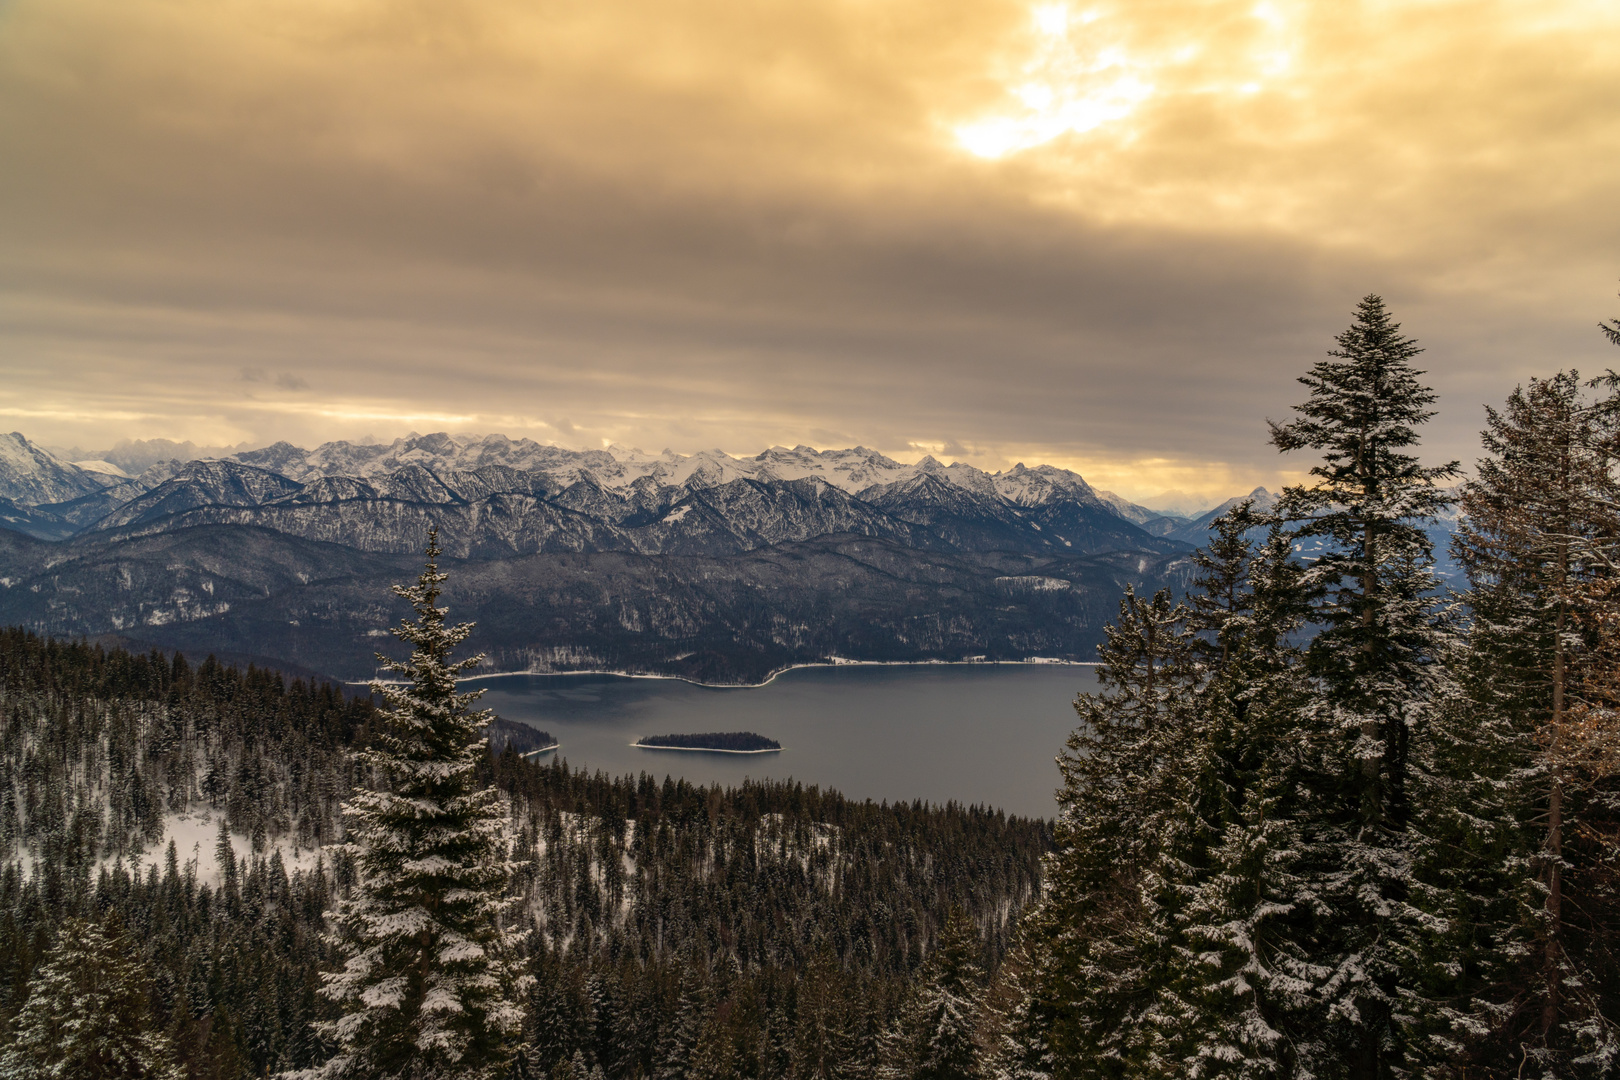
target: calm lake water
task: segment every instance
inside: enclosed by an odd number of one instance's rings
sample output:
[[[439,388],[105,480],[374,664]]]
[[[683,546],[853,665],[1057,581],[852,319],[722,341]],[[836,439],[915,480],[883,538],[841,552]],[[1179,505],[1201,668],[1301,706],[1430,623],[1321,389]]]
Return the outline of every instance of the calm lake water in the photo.
[[[989,804],[1020,815],[1052,817],[1059,776],[1054,759],[1077,720],[1071,704],[1076,693],[1095,685],[1094,667],[1027,665],[919,666],[797,668],[758,688],[708,688],[672,680],[601,675],[499,676],[474,683],[487,689],[483,702],[502,716],[551,732],[562,744],[558,752],[569,765],[616,774],[647,772],[730,785],[747,778],[795,779],[860,798]],[[643,735],[750,730],[779,741],[781,753],[754,755],[646,750],[627,745]]]

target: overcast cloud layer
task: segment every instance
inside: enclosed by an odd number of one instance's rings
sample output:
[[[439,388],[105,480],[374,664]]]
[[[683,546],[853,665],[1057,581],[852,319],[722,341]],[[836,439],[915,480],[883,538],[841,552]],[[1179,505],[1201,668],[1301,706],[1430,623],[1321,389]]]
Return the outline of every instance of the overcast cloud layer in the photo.
[[[773,443],[874,447],[907,459],[926,451],[988,467],[1051,461],[1129,495],[1173,487],[1222,494],[1299,468],[1264,445],[1264,425],[1301,396],[1292,380],[1323,353],[1361,295],[1379,291],[1422,343],[1443,410],[1428,440],[1433,457],[1473,457],[1482,410],[1527,375],[1620,362],[1594,324],[1619,312],[1620,6],[1611,1],[1429,2],[1158,0],[1036,5],[967,0],[0,0],[0,423],[51,444],[110,445],[117,437],[304,442],[431,430],[496,431],[569,445],[755,451]]]

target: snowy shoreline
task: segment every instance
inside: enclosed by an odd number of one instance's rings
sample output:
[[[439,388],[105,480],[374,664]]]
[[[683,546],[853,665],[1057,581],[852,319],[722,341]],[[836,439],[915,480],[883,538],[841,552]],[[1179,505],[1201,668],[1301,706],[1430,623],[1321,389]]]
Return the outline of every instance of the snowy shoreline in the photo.
[[[460,677],[459,683],[519,676],[568,676],[609,675],[626,678],[677,681],[712,689],[753,689],[770,685],[780,675],[799,669],[851,667],[955,667],[1035,666],[1099,666],[1097,662],[1074,661],[1057,658],[1032,657],[1024,660],[973,660],[953,661],[933,660],[911,661],[878,661],[835,658],[830,662],[803,663],[788,665],[770,672],[764,680],[754,683],[710,683],[682,676],[611,669],[590,669],[561,671],[527,670],[492,672]],[[368,685],[371,679],[348,683],[357,686]],[[381,680],[392,685],[395,680]]]

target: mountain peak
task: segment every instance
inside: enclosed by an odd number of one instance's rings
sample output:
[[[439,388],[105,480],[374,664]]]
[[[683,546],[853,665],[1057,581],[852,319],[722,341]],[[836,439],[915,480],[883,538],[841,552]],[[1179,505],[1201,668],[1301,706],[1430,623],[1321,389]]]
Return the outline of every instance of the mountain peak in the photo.
[[[61,459],[17,431],[0,437],[0,497],[9,499],[21,506],[36,506],[68,501],[121,482],[121,478],[109,473],[88,470]]]

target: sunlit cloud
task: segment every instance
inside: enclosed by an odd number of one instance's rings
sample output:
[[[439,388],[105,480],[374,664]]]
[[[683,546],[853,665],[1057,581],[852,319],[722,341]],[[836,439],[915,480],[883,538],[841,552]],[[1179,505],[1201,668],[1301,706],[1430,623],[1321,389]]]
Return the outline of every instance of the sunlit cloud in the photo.
[[[162,416],[148,411],[89,409],[77,405],[70,407],[22,407],[9,405],[0,407],[0,416],[33,421],[69,421],[79,424],[129,423],[150,420]]]
[[[953,126],[956,142],[977,157],[998,158],[1039,146],[1065,135],[1082,135],[1127,119],[1152,98],[1179,95],[1252,95],[1290,74],[1297,44],[1289,16],[1269,0],[1247,11],[1249,26],[1236,34],[1242,41],[1222,40],[1213,52],[1216,62],[1190,66],[1195,59],[1212,55],[1208,42],[1197,37],[1209,29],[1189,19],[1184,30],[1144,35],[1128,7],[1107,13],[1094,7],[1078,12],[1061,3],[1038,5],[1030,10],[1031,25],[1023,40],[1025,56],[1002,75],[1003,92],[1020,106]]]
[[[1031,56],[1017,69],[1015,80],[1005,89],[1023,107],[1010,114],[994,115],[954,127],[957,141],[972,154],[985,158],[997,158],[1049,142],[1065,134],[1081,134],[1128,116],[1156,90],[1150,79],[1155,65],[1132,56],[1095,28],[1102,16],[1092,9],[1075,15],[1064,3],[1037,6],[1031,11]]]

